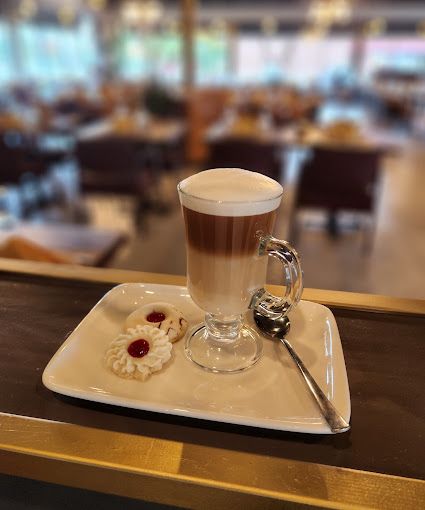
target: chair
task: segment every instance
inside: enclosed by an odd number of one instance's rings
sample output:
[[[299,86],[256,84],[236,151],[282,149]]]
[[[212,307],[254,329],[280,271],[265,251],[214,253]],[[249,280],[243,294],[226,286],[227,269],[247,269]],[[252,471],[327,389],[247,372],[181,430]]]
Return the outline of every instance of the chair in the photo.
[[[17,184],[21,182],[22,177],[26,175],[39,176],[44,174],[47,169],[43,161],[33,155],[30,141],[18,132],[6,132],[0,134],[0,184]]]
[[[82,170],[81,175],[81,184],[83,191],[96,192],[109,192],[140,196],[146,190],[147,176],[141,162],[140,154],[142,147],[132,139],[123,137],[106,136],[101,138],[79,141],[76,148],[76,155]]]
[[[282,165],[278,147],[271,143],[263,143],[251,138],[243,138],[229,137],[209,143],[209,153],[208,168],[236,167],[258,172],[268,176],[278,181],[280,180],[281,168]]]
[[[331,235],[337,236],[339,232],[336,215],[340,211],[351,211],[371,214],[374,217],[378,187],[380,179],[380,164],[381,152],[374,150],[330,149],[318,148],[313,151],[311,159],[307,161],[302,169],[295,201],[295,212],[302,208],[315,208],[327,210],[329,217],[328,230]]]
[[[41,198],[41,190],[40,185],[41,181],[48,172],[49,165],[33,151],[32,139],[18,132],[9,132],[11,131],[0,134],[0,184],[5,186],[16,185],[19,195],[20,204],[19,208],[21,216],[27,216],[37,210],[40,204]]]
[[[82,140],[77,143],[76,155],[81,168],[81,187],[83,192],[90,192],[109,193],[134,196],[137,200],[135,223],[141,225],[143,213],[148,210],[154,210],[158,208],[155,202],[157,180],[154,172],[145,166],[143,161],[144,145],[130,138],[111,136],[107,136],[97,139]]]

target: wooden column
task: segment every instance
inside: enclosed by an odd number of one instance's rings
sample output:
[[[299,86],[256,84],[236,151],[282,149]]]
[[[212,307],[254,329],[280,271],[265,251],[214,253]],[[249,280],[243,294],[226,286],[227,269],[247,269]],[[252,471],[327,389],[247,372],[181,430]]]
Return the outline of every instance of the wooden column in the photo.
[[[196,11],[196,0],[181,0],[181,9],[183,48],[183,80],[186,91],[189,94],[194,86],[195,78],[194,46],[195,13]]]
[[[181,23],[182,45],[183,75],[183,85],[187,107],[188,133],[186,149],[186,155],[188,160],[193,162],[197,159],[197,155],[199,144],[199,140],[197,136],[197,107],[198,103],[195,88],[195,47],[194,36],[196,20],[195,21],[197,2],[196,0],[181,0]]]

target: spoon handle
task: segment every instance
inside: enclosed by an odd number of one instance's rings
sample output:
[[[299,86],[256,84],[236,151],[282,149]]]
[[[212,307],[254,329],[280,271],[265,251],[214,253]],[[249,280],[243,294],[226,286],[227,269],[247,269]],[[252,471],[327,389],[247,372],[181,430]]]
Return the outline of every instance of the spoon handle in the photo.
[[[284,344],[297,366],[303,377],[323,416],[327,422],[330,428],[333,433],[339,433],[344,432],[350,429],[350,426],[337,411],[333,405],[326,396],[310,373],[289,342],[286,338],[280,338],[280,341]]]

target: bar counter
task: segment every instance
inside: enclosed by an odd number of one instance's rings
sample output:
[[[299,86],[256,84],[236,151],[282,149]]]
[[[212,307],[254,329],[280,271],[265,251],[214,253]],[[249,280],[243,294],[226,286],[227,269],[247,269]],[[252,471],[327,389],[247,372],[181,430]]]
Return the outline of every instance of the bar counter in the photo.
[[[41,376],[45,366],[61,344],[98,300],[115,284],[129,282],[185,284],[185,277],[113,270],[31,263],[0,259],[1,314],[0,319],[0,473],[25,478],[192,509],[357,508],[425,508],[425,414],[424,385],[425,333],[425,301],[310,289],[304,290],[303,299],[322,303],[331,308],[336,318],[343,346],[352,402],[351,431],[340,435],[313,435],[266,430],[140,411],[83,401],[54,394],[42,385]],[[279,294],[279,288],[271,286],[271,290]]]

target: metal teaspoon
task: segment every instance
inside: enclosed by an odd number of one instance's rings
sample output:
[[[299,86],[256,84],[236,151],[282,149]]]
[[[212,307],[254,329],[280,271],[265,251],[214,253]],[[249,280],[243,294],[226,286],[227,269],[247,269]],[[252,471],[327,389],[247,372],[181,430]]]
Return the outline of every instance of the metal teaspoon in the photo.
[[[284,316],[276,319],[272,319],[265,316],[254,310],[254,319],[257,326],[261,331],[271,338],[280,340],[284,345],[295,362],[306,383],[311,394],[333,433],[341,433],[349,430],[350,426],[341,416],[323,392],[293,348],[285,336],[289,332],[290,324],[288,317]]]

